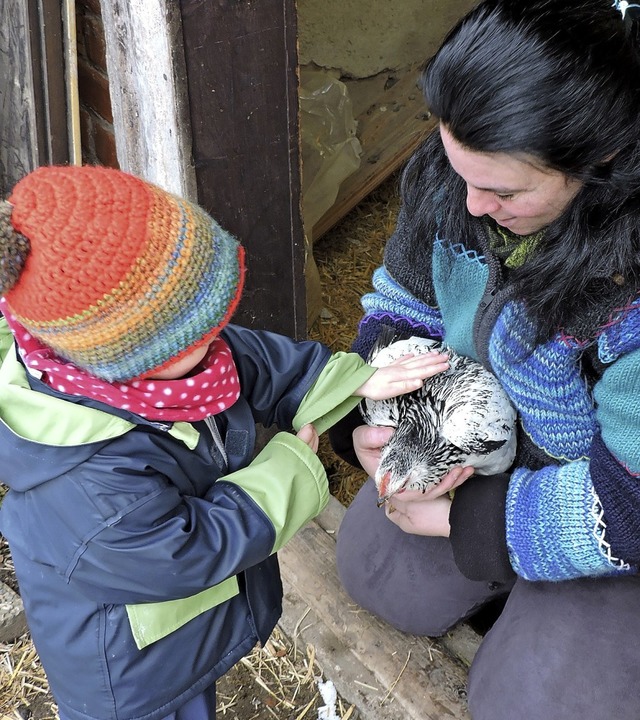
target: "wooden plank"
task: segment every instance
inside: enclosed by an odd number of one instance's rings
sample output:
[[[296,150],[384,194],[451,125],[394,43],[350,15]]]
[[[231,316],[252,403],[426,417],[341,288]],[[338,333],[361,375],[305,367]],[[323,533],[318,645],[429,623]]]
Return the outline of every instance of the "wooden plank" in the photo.
[[[263,0],[259,2],[233,2],[229,0],[183,0],[181,5],[195,167],[200,202],[230,231],[240,239],[247,250],[248,270],[245,292],[235,319],[239,324],[276,330],[301,339],[306,337],[305,249],[300,204],[300,178],[298,136],[296,17],[294,0]]]
[[[2,130],[0,137],[0,189],[2,196],[6,195],[17,181],[40,164],[65,162],[68,158],[68,147],[66,122],[61,4],[55,0],[4,0],[0,4],[0,119]]]
[[[427,111],[422,94],[418,86],[418,67],[396,73],[385,73],[362,80],[343,80],[347,86],[358,125],[357,135],[363,148],[360,168],[342,182],[335,204],[323,215],[313,228],[313,241],[317,240],[406,161],[436,123]]]
[[[143,177],[176,194],[193,200],[197,199],[196,183],[191,158],[191,142],[180,14],[170,0],[139,0],[134,3],[114,3],[109,0],[101,0],[101,11],[105,35],[107,67],[118,162],[121,169]]]
[[[479,634],[468,625],[464,623],[455,627],[445,636],[439,640],[453,656],[457,657],[468,667],[470,666],[481,642],[481,638]]]
[[[454,660],[440,641],[403,634],[353,604],[342,588],[335,567],[335,530],[331,527],[340,513],[334,503],[319,520],[334,532],[328,534],[317,522],[312,522],[295,536],[279,553],[285,591],[285,610],[281,624],[285,633],[294,639],[314,643],[317,658],[345,701],[356,704],[366,720],[438,720],[443,717],[461,720],[469,719],[464,699],[466,692],[466,674],[463,664]]]

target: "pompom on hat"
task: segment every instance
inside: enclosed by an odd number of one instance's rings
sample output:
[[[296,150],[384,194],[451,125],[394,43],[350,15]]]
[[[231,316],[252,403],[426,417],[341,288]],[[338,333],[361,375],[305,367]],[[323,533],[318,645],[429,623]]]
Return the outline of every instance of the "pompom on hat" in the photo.
[[[17,183],[8,201],[0,202],[0,292],[17,321],[32,335],[64,359],[109,382],[147,378],[198,347],[210,343],[230,319],[240,299],[244,276],[244,252],[241,244],[202,209],[128,173],[103,167],[50,166],[38,168]]]

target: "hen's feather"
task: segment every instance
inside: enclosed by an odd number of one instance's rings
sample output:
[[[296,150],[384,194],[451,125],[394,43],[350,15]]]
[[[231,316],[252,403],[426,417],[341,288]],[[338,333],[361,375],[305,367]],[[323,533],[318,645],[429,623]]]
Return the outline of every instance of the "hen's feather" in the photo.
[[[402,355],[430,352],[448,352],[450,369],[425,381],[420,390],[388,400],[375,401],[368,399],[362,401],[361,410],[364,419],[369,425],[393,426],[396,430],[381,452],[381,460],[375,479],[381,502],[404,488],[425,490],[437,482],[455,465],[472,465],[478,474],[492,474],[508,470],[515,456],[516,432],[516,412],[496,377],[475,360],[459,355],[438,341],[416,337],[400,339],[392,329],[384,328],[370,354],[367,362],[377,367],[385,366]]]

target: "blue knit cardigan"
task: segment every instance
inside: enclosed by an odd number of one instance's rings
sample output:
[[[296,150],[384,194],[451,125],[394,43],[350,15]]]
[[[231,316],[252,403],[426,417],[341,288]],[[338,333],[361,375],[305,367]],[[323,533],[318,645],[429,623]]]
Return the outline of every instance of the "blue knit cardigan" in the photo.
[[[374,291],[361,298],[364,311],[354,349],[366,356],[382,324],[392,324],[400,330],[422,336],[442,338],[458,352],[480,360],[496,374],[518,411],[520,448],[507,488],[505,534],[510,564],[517,574],[529,580],[561,580],[583,577],[635,573],[640,565],[640,300],[614,312],[608,323],[585,341],[560,333],[543,344],[536,344],[534,326],[522,303],[516,300],[496,257],[490,251],[486,232],[478,222],[478,236],[466,242],[452,242],[436,237],[429,245],[417,248],[406,245],[413,242],[401,211],[396,231],[386,246],[384,264],[373,276]],[[597,355],[598,376],[588,377],[584,360],[586,352]]]

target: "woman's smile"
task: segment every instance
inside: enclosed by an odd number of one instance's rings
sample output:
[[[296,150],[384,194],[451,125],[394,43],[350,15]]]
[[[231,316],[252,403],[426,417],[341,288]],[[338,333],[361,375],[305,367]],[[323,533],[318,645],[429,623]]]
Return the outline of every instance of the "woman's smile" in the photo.
[[[541,230],[559,217],[564,211],[580,189],[582,183],[558,171],[541,167],[534,157],[523,155],[516,156],[503,153],[482,153],[471,150],[458,142],[442,123],[440,133],[449,162],[456,173],[465,181],[467,188],[467,208],[470,214],[478,217],[489,216],[502,226],[519,235],[527,235]]]

